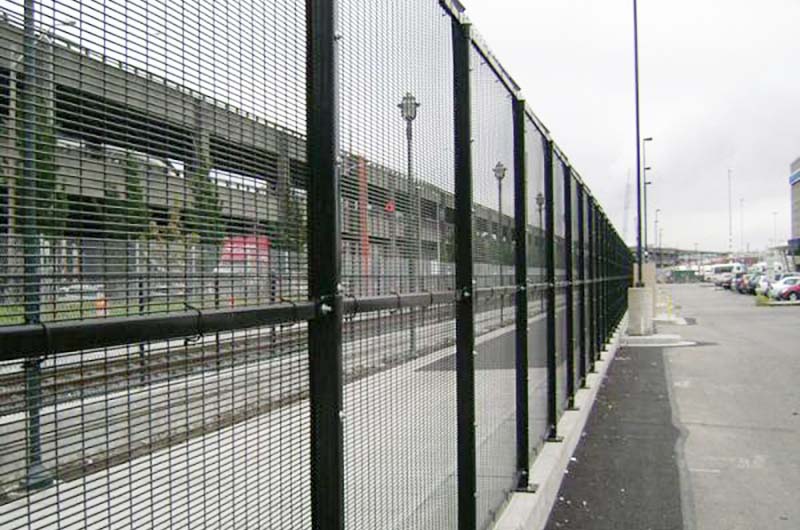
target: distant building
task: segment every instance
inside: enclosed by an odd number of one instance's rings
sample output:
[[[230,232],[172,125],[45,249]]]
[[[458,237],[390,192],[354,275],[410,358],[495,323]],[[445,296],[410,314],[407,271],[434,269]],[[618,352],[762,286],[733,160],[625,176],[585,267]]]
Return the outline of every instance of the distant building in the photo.
[[[792,217],[791,226],[791,237],[789,241],[789,246],[790,252],[793,256],[795,270],[800,270],[800,157],[790,165],[791,172],[790,176],[791,196],[791,212]]]

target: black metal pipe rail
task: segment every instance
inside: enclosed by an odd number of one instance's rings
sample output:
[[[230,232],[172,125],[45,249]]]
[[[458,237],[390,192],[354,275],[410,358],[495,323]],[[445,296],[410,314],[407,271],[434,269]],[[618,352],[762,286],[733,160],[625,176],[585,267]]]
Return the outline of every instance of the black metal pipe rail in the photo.
[[[190,308],[182,312],[49,322],[44,322],[34,325],[0,326],[0,361],[9,361],[83,350],[114,347],[145,342],[162,341],[274,325],[288,324],[312,320],[321,310],[321,302],[302,301],[271,304],[266,306],[203,310]],[[368,297],[342,296],[342,311],[344,315],[410,308],[418,308],[456,302],[457,290],[434,292],[407,293]],[[515,286],[476,288],[474,292],[477,301],[499,298],[512,298],[520,290]],[[528,292],[537,292],[547,288],[547,284],[528,285]]]

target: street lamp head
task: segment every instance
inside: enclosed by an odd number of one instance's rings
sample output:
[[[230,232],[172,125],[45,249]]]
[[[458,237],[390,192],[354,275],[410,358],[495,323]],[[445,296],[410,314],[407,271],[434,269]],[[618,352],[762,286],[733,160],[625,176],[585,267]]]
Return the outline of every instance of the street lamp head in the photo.
[[[645,185],[650,185],[654,182],[650,181],[645,181]]]
[[[416,99],[409,91],[403,98],[401,102],[397,105],[401,112],[403,119],[409,122],[413,121],[417,115],[417,109],[420,105],[416,100]]]
[[[652,169],[651,166],[646,166],[644,169],[644,171],[648,171]]]
[[[506,168],[499,160],[493,169],[493,172],[495,177],[498,181],[502,181],[504,178],[506,174]]]
[[[545,199],[544,195],[540,192],[536,195],[536,203],[539,210],[541,211],[545,203]]]
[[[642,140],[644,142],[648,142],[653,140],[653,138],[651,137],[647,137]]]

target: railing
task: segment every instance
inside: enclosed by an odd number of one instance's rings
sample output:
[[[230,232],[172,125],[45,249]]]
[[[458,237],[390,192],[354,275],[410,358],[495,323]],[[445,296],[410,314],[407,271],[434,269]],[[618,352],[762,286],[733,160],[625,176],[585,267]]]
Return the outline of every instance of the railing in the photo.
[[[543,444],[558,439],[557,425],[625,312],[632,257],[579,175],[522,98],[517,86],[455,6],[445,0],[268,2],[202,1],[189,5],[152,1],[79,3],[10,2],[0,45],[0,149],[2,153],[3,228],[0,245],[0,528],[314,528],[481,529],[491,527],[512,492],[532,488],[527,472]],[[246,127],[242,119],[258,120],[262,128]]]

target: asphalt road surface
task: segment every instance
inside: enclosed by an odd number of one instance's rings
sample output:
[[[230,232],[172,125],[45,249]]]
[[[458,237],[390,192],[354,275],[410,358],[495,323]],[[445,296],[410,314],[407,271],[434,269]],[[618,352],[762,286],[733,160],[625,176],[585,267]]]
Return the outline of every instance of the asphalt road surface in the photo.
[[[667,287],[681,315],[688,318],[688,326],[659,325],[659,333],[677,333],[698,345],[678,348],[623,348],[615,359],[587,424],[585,435],[576,452],[549,521],[547,529],[616,529],[787,530],[800,528],[800,392],[797,385],[800,374],[800,307],[756,307],[754,298],[704,286],[690,285]]]

